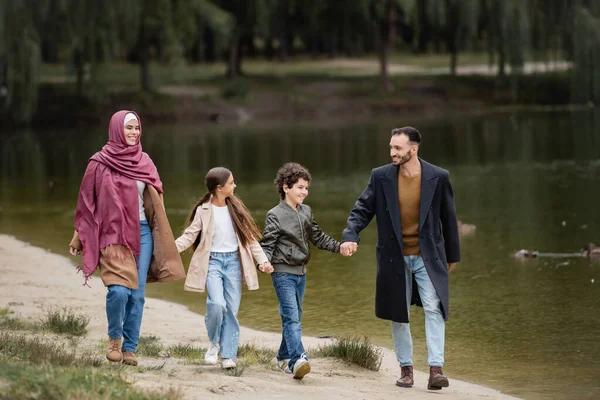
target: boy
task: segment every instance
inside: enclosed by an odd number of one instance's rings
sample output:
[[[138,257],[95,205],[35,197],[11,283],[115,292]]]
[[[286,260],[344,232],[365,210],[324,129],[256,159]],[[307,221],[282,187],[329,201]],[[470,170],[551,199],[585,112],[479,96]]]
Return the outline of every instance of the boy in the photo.
[[[261,245],[274,270],[271,276],[279,302],[279,309],[282,320],[282,341],[276,358],[278,366],[287,373],[292,373],[295,379],[302,379],[310,370],[310,365],[301,341],[302,332],[301,321],[303,300],[306,282],[306,266],[310,258],[309,241],[320,249],[327,250],[339,254],[340,243],[323,232],[313,218],[311,208],[303,203],[308,194],[308,189],[311,179],[309,171],[299,164],[290,162],[283,165],[277,173],[275,180],[281,199],[280,203],[267,213]]]

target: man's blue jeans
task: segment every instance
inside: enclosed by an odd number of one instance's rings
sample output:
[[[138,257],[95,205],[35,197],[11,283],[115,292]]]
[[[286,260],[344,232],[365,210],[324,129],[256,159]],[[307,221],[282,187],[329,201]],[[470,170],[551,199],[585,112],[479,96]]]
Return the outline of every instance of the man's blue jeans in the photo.
[[[147,221],[140,221],[141,241],[140,253],[138,263],[138,289],[130,289],[126,287],[118,285],[109,285],[106,300],[106,310],[108,322],[108,336],[113,339],[119,339],[124,336],[122,351],[128,351],[135,352],[137,347],[142,319],[145,300],[145,291],[147,276],[153,252],[153,240],[151,230]]]
[[[421,256],[404,256],[405,267],[406,291],[408,312],[410,316],[410,305],[412,294],[412,275],[414,274],[425,314],[426,340],[428,351],[428,365],[433,366],[442,367],[444,363],[444,350],[445,322],[441,310],[440,300],[428,274]],[[413,349],[412,340],[409,323],[402,323],[392,322],[392,336],[393,336],[397,359],[401,366],[409,366],[413,365],[412,356]]]
[[[304,296],[306,283],[306,275],[297,275],[289,273],[279,272],[275,272],[271,274],[273,283],[279,302],[279,310],[282,320],[282,341],[277,356],[278,360],[290,359],[288,364],[291,370],[296,362],[301,357],[307,358],[301,341],[302,335],[301,319],[302,315],[302,304]]]
[[[225,359],[235,359],[237,355],[240,331],[239,323],[237,317],[242,295],[242,274],[238,251],[225,253],[211,252],[209,262],[208,274],[206,286],[208,293],[206,307],[205,323],[210,341],[215,344],[220,344],[221,357]]]

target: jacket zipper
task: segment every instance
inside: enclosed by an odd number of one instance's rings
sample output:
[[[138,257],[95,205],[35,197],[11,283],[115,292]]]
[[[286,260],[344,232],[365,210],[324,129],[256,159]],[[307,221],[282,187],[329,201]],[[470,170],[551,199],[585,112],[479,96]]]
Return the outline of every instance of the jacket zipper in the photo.
[[[301,220],[299,216],[299,214],[298,210],[295,210],[299,222],[301,233],[303,244],[307,243],[306,242],[304,236],[304,232]]]

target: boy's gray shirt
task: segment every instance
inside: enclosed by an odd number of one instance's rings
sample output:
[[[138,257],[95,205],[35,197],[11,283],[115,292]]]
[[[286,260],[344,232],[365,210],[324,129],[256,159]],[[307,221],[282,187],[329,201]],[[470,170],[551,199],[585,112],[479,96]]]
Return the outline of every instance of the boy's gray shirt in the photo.
[[[300,203],[295,210],[283,200],[267,213],[261,244],[264,251],[274,268],[274,272],[285,272],[300,275],[306,274],[306,265],[310,258],[309,241],[320,249],[327,250],[338,254],[340,246],[339,242],[323,232],[315,221],[310,207]]]

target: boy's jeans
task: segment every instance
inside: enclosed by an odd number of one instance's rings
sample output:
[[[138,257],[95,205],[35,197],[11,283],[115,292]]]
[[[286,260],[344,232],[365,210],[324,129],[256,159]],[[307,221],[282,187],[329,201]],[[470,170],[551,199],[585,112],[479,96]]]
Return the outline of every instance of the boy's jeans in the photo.
[[[208,293],[206,307],[205,323],[210,341],[215,344],[220,344],[220,351],[222,359],[235,359],[237,354],[240,330],[237,316],[241,300],[242,290],[242,275],[238,251],[223,253],[211,252],[209,262],[208,274],[206,286]]]
[[[282,341],[277,356],[278,360],[290,359],[288,364],[291,370],[296,362],[300,357],[307,358],[301,341],[302,335],[301,319],[302,315],[302,304],[305,291],[306,281],[306,275],[297,275],[289,273],[279,272],[275,272],[271,274],[273,283],[279,302],[279,310],[282,320]]]
[[[414,273],[423,307],[425,314],[426,338],[428,350],[428,362],[429,366],[433,366],[442,367],[444,363],[444,348],[445,322],[441,311],[440,300],[428,274],[421,256],[404,256],[405,270],[407,305],[410,315],[410,305],[412,294],[412,274]],[[401,366],[409,366],[413,365],[412,356],[412,341],[409,323],[402,323],[392,322],[392,332],[397,358]]]
[[[126,287],[118,285],[109,285],[106,300],[106,310],[108,322],[108,336],[113,339],[119,339],[124,336],[122,351],[128,351],[135,352],[137,347],[139,337],[145,299],[145,291],[147,276],[153,252],[153,240],[151,230],[147,221],[140,221],[141,242],[139,259],[138,274],[138,289],[130,289]]]

